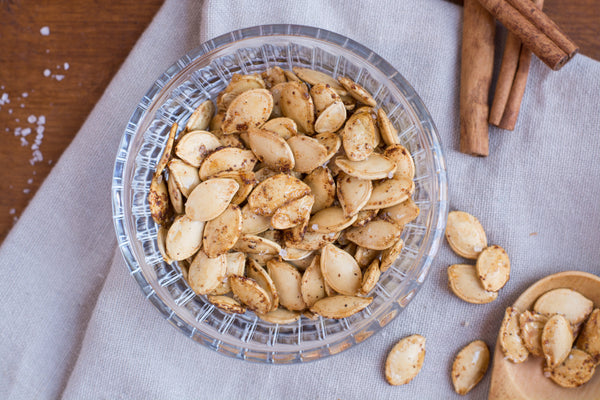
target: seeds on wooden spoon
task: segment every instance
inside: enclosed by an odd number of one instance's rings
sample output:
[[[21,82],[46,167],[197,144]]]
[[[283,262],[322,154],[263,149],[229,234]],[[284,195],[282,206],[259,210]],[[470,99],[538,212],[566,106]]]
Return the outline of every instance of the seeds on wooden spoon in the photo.
[[[593,311],[588,319],[585,323],[577,340],[576,345],[579,349],[583,350],[592,356],[596,364],[600,363],[600,309],[597,308]]]
[[[548,320],[543,329],[541,338],[542,348],[546,362],[546,366],[551,369],[557,366],[563,362],[569,354],[573,341],[572,331],[568,320],[562,315],[556,314]]]
[[[519,312],[512,307],[508,307],[505,312],[504,318],[502,322],[499,334],[500,345],[505,357],[515,363],[519,363],[524,362],[527,358],[529,353],[524,344],[520,335],[519,320]]]
[[[545,293],[536,300],[533,309],[539,313],[543,314],[549,317],[555,314],[562,314],[574,326],[579,324],[586,320],[593,309],[593,302],[578,292],[574,290],[566,288],[558,288]]]
[[[582,385],[591,379],[595,371],[594,358],[584,351],[574,348],[561,364],[548,371],[550,379],[551,379],[561,387],[570,388],[574,388]]]
[[[548,316],[527,310],[519,315],[519,320],[520,334],[524,345],[529,352],[530,353],[536,356],[543,356],[542,344],[541,339],[543,328],[548,320]]]

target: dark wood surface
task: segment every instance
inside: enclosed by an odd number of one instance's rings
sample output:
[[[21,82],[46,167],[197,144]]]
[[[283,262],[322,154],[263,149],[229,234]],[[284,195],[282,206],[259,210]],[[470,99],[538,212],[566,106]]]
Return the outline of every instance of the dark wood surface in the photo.
[[[0,148],[0,162],[4,165],[0,170],[0,241],[2,241],[64,150],[68,145],[141,34],[164,0],[131,1],[87,0],[0,0],[0,133],[3,139]],[[581,53],[600,60],[600,0],[546,0],[545,10],[581,48]],[[40,154],[35,153],[36,136],[38,136]],[[49,34],[43,35],[41,29],[48,26]],[[45,123],[39,124],[39,116],[44,116]],[[10,102],[1,99],[5,92]],[[43,126],[43,138],[37,133]]]

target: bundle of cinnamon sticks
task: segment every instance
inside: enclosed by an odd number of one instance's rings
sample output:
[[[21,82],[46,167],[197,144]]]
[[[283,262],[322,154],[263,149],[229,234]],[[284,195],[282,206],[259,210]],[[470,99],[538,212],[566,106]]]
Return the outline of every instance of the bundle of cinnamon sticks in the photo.
[[[485,156],[489,155],[488,132],[489,124],[508,130],[514,130],[525,90],[532,52],[552,69],[558,70],[577,53],[578,48],[542,10],[543,0],[464,0],[463,39],[462,48],[460,102],[460,151],[467,154]],[[487,106],[493,71],[494,51],[495,19],[501,22],[509,31],[507,36],[496,88],[491,108]]]

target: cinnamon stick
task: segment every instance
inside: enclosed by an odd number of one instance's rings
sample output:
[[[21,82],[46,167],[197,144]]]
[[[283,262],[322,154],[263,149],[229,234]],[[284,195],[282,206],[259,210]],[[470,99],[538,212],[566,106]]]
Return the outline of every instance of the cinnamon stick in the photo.
[[[521,102],[525,91],[531,58],[531,51],[523,45],[515,34],[509,32],[507,36],[499,74],[490,114],[489,122],[503,129],[510,130],[514,130],[519,113]],[[532,4],[541,9],[543,6],[543,0],[533,0]]]
[[[493,71],[495,22],[492,16],[481,5],[477,0],[464,0],[461,60],[460,105],[460,151],[467,154],[485,156],[489,155],[488,120],[489,111],[488,102],[488,97]]]
[[[519,38],[522,42],[528,48],[546,64],[554,70],[558,70],[577,53],[578,48],[559,28],[548,16],[532,4],[530,0],[478,0],[485,8],[509,30]]]

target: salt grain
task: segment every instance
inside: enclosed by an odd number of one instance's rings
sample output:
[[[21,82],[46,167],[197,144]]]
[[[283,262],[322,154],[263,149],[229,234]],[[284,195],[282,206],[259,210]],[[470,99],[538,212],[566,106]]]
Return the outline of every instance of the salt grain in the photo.
[[[37,119],[35,115],[30,115],[28,118],[28,122],[32,124],[36,122]]]
[[[22,102],[20,105],[21,108],[24,108],[25,106]]]
[[[13,110],[11,109],[9,109],[8,112],[10,114],[12,114]]]
[[[29,128],[25,128],[21,130],[21,136],[25,137],[29,135],[31,133],[31,129]]]
[[[27,182],[28,184],[32,184],[33,183],[33,179],[31,178],[29,178]]]
[[[21,93],[23,94],[21,95],[23,98],[27,98],[28,97],[28,93],[27,92],[23,92],[25,93]]]
[[[63,80],[65,76],[64,75],[56,74],[57,75],[53,75],[53,78],[57,80],[58,81],[59,81]]]
[[[27,194],[30,193],[30,189],[26,188],[27,189],[23,189],[23,193]]]
[[[11,208],[9,211],[9,212],[10,215],[14,215],[16,213],[16,209],[15,208]]]
[[[21,142],[21,146],[26,146],[28,145],[28,141],[23,137],[20,138]]]
[[[44,36],[48,36],[50,34],[50,30],[48,26],[45,26],[40,29],[40,30],[41,35]]]
[[[10,103],[10,101],[8,93],[3,93],[1,97],[0,98],[0,105],[4,105]]]
[[[38,124],[42,124],[41,125],[45,124],[46,120],[45,121],[45,117],[46,116],[42,115],[38,117]]]
[[[65,62],[64,65],[64,69],[67,70],[68,70],[70,66],[69,67],[69,63]]]
[[[49,77],[51,75],[51,71],[49,69],[45,69],[43,72],[43,74],[45,77]]]

